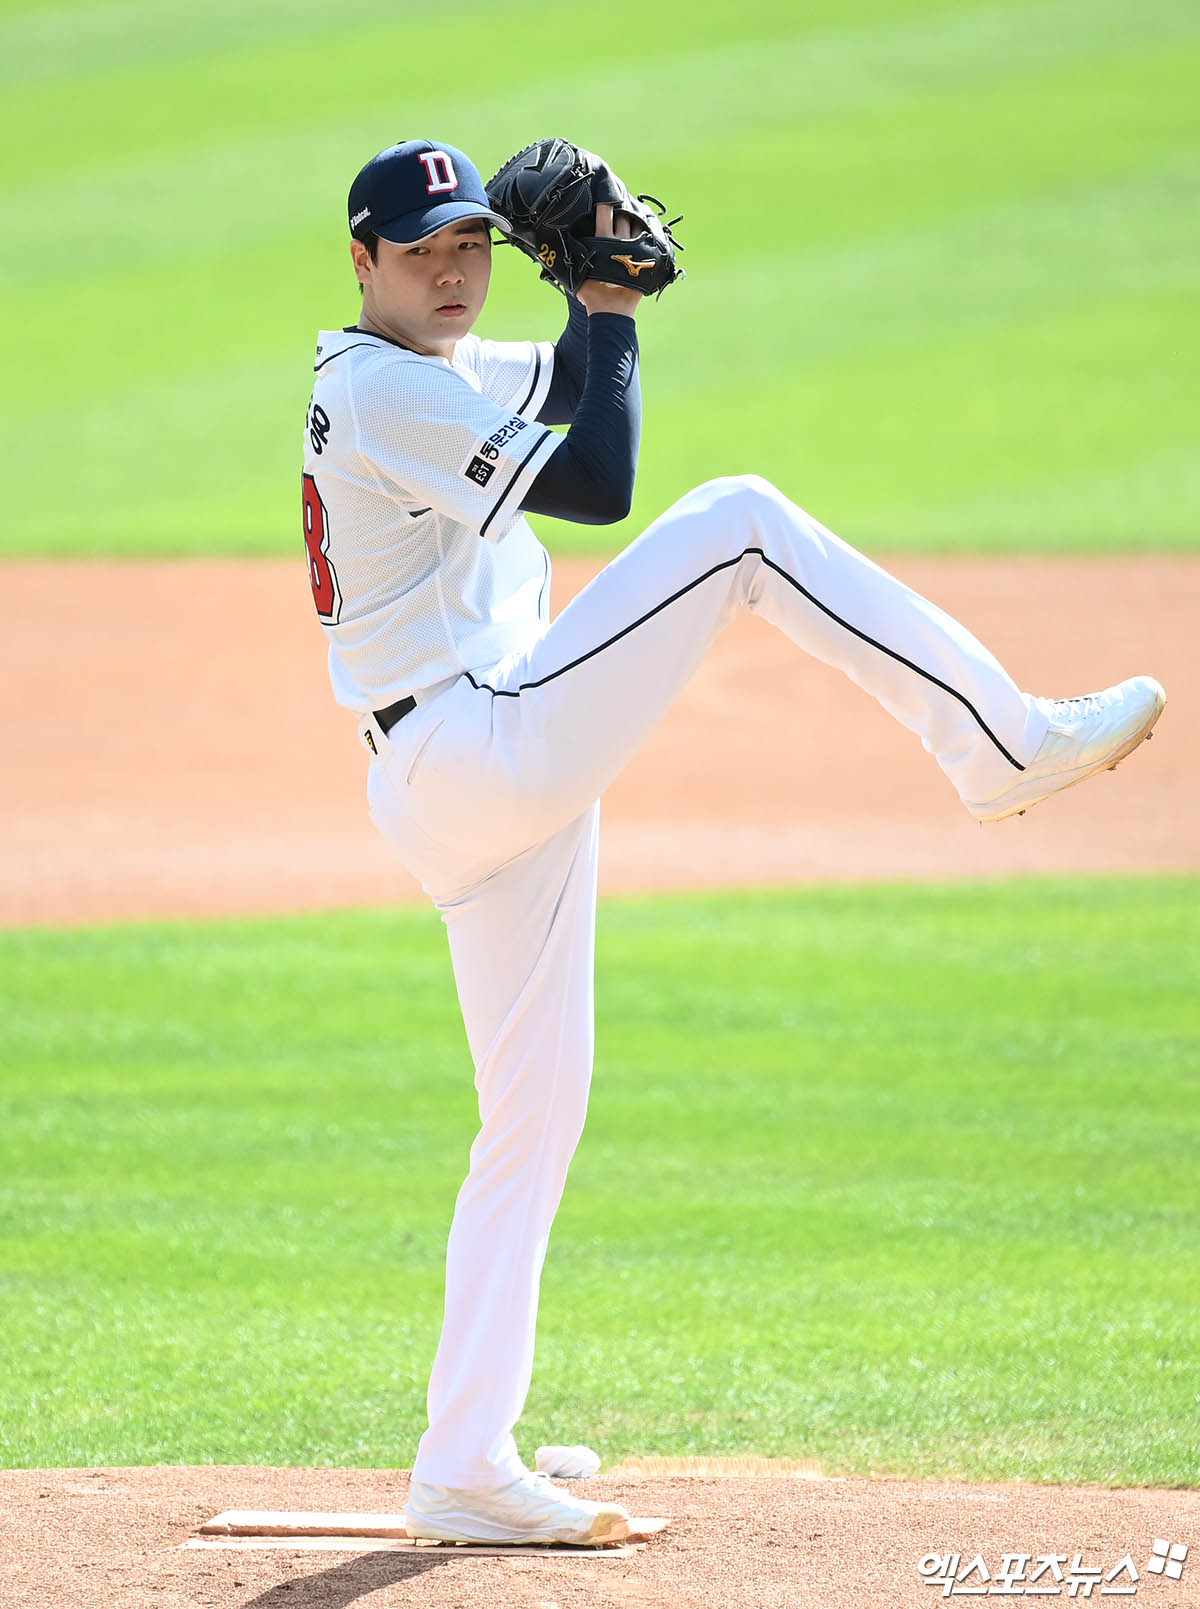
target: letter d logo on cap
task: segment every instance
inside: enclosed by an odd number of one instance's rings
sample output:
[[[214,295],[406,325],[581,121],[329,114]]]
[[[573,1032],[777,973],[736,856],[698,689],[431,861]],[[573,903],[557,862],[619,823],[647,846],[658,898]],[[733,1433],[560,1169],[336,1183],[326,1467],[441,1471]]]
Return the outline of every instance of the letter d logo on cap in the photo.
[[[429,179],[426,192],[433,194],[451,191],[457,188],[459,182],[450,156],[444,151],[437,150],[418,154],[419,161],[425,166]]]

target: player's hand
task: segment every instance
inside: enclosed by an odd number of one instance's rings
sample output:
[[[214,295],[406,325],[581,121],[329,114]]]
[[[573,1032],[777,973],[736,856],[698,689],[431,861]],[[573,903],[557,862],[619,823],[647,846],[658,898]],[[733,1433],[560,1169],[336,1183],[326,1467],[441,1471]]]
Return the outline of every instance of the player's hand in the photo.
[[[597,280],[587,280],[579,289],[578,298],[590,314],[603,311],[635,316],[638,305],[642,299],[642,293],[631,288],[616,286]],[[614,207],[610,204],[601,203],[596,206],[595,235],[599,237],[626,239],[631,238],[632,231],[629,219],[619,215],[614,221]]]

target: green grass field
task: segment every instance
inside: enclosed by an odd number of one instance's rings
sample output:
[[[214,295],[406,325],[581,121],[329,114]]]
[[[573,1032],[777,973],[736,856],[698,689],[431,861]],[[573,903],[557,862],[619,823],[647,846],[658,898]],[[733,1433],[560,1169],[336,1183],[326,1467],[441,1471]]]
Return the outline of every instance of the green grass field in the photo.
[[[534,1387],[518,1434],[527,1458],[541,1441],[590,1440],[606,1455],[748,1451],[819,1458],[828,1470],[1163,1484],[1198,1482],[1200,914],[1196,879],[1164,878],[806,891],[604,902],[598,946],[598,1059],[589,1119],[549,1250]],[[443,1243],[475,1124],[470,1070],[441,929],[433,913],[418,909],[280,920],[0,934],[0,996],[6,1067],[0,1092],[0,1463],[12,1467],[173,1462],[406,1465],[414,1453],[440,1313]]]
[[[537,521],[554,550],[613,551],[687,488],[717,473],[760,472],[869,552],[1197,550],[1200,544],[1194,377],[1199,367],[1200,11],[1188,0],[770,0],[564,9],[464,0],[450,21],[406,0],[213,0],[198,9],[179,0],[0,0],[0,301],[8,363],[0,410],[7,464],[0,557],[301,553],[297,481],[316,330],[356,318],[343,204],[351,176],[382,145],[420,133],[466,147],[485,171],[544,133],[574,136],[681,213],[689,278],[641,314],[646,426],[632,519],[602,532]],[[796,891],[603,903],[598,948],[599,1052],[590,1118],[551,1243],[523,1446],[588,1439],[611,1461],[626,1454],[752,1452],[818,1458],[829,1471],[1146,1484],[1199,1484],[1200,926],[1195,878]],[[408,1465],[415,1449],[440,1316],[443,1245],[476,1120],[470,1068],[441,929],[430,911],[410,909],[245,922],[0,933],[0,1466],[179,1462]],[[515,252],[499,250],[482,335],[555,337],[563,302]]]
[[[1200,468],[1194,433],[1197,344],[1200,12],[1190,0],[810,0],[693,1],[654,9],[627,0],[550,14],[542,4],[458,5],[451,22],[405,0],[362,0],[347,11],[312,1],[59,0],[53,7],[9,1],[0,6],[0,298],[8,372],[0,413],[7,463],[0,554],[297,553],[301,428],[316,328],[354,321],[358,303],[346,242],[344,195],[359,164],[391,140],[423,132],[467,147],[486,174],[521,143],[558,130],[603,151],[636,189],[651,189],[682,213],[689,279],[642,313],[646,421],[637,504],[629,524],[601,533],[539,522],[552,546],[616,549],[672,499],[713,473],[763,472],[847,538],[870,549],[1194,549],[1200,536]],[[514,251],[500,251],[481,334],[555,336],[562,302]]]

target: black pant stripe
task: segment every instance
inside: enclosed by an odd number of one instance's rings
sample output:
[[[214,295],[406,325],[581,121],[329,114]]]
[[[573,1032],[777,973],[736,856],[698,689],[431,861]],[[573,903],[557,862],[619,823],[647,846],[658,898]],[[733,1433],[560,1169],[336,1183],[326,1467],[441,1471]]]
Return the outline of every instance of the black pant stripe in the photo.
[[[734,557],[715,565],[606,640],[567,664],[539,679],[521,684],[517,689],[496,689],[477,682],[470,672],[465,673],[474,690],[490,692],[493,697],[519,697],[521,692],[543,686],[604,651],[696,587],[722,570],[736,566],[748,554],[754,553],[825,615],[857,637],[938,687],[957,700],[968,710],[981,729],[1004,757],[1019,771],[1025,770],[990,728],[971,702],[962,694],[939,678],[844,620],[771,559],[758,547],[749,547]]]

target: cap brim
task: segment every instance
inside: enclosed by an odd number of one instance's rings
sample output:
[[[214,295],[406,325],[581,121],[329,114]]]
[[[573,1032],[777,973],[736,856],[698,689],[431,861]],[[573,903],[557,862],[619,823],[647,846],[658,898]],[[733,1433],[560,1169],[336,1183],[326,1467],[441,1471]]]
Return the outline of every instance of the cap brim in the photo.
[[[448,201],[402,215],[374,228],[374,232],[381,238],[395,244],[414,244],[452,223],[473,218],[486,220],[506,234],[511,233],[511,225],[505,218],[478,203],[467,201]]]

